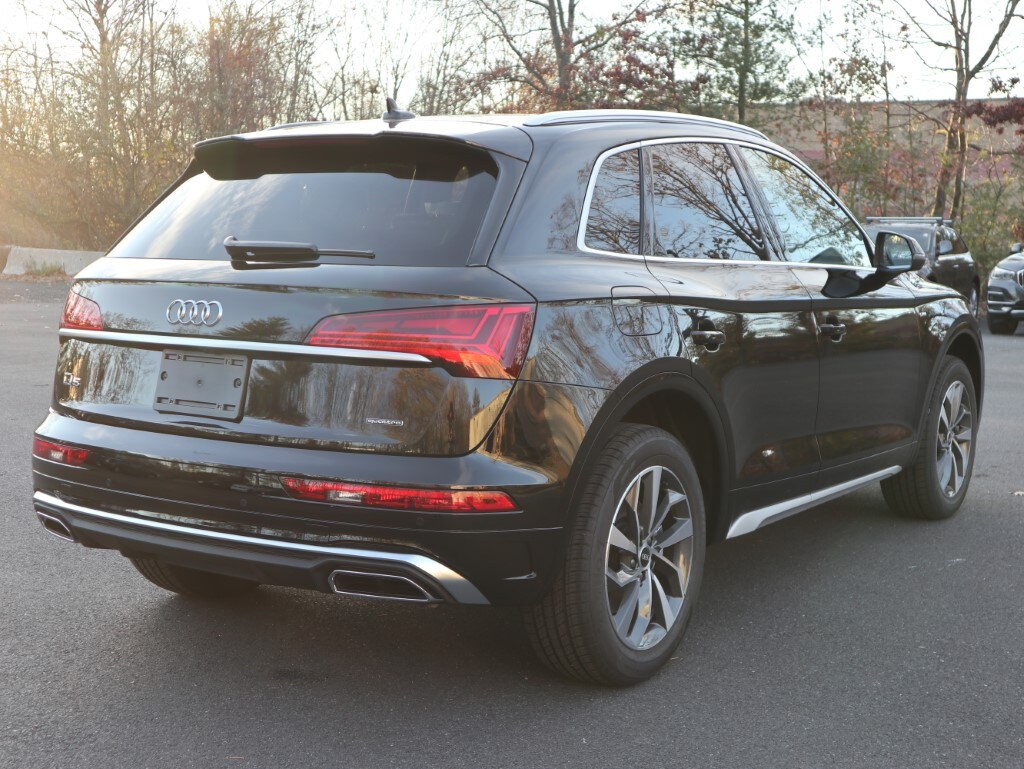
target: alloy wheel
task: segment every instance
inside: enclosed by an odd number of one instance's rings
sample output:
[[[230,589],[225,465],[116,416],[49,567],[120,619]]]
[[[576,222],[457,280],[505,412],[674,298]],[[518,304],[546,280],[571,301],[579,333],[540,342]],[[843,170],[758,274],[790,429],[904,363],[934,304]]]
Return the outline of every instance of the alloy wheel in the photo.
[[[971,412],[965,385],[959,381],[953,381],[947,389],[940,407],[937,430],[936,465],[940,487],[947,498],[955,497],[963,486],[967,475],[973,432],[973,416]]]
[[[692,561],[694,528],[687,496],[680,481],[670,469],[662,466],[644,468],[629,484],[617,505],[607,539],[605,567],[609,618],[619,639],[633,650],[651,649],[666,636],[679,618],[684,605]]]

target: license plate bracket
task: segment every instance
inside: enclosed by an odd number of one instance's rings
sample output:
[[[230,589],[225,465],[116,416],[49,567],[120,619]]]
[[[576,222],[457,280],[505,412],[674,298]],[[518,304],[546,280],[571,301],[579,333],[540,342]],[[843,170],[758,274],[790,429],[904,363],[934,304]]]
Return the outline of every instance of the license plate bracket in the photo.
[[[212,353],[195,350],[164,349],[161,355],[161,365],[154,398],[154,409],[161,413],[180,414],[232,421],[240,421],[251,361],[247,356],[233,353]]]

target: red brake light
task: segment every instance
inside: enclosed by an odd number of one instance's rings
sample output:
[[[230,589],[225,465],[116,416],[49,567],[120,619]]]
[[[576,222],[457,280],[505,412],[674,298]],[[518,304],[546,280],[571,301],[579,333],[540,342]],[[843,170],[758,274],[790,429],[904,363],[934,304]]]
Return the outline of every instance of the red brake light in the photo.
[[[296,497],[313,501],[330,502],[360,506],[429,512],[460,512],[475,513],[508,512],[518,509],[511,498],[505,492],[490,490],[438,490],[379,486],[342,482],[300,479],[286,477],[281,480],[286,489]]]
[[[34,456],[51,461],[73,466],[82,466],[90,454],[89,450],[54,443],[38,438],[34,438],[32,452]]]
[[[96,330],[102,330],[103,326],[100,308],[97,303],[84,297],[72,290],[68,295],[64,308],[60,326],[64,328]]]
[[[533,327],[534,309],[533,305],[499,304],[417,309],[337,315],[323,319],[310,334],[308,344],[318,346],[343,347],[418,354],[445,363],[456,375],[487,378],[517,378],[525,359]]]

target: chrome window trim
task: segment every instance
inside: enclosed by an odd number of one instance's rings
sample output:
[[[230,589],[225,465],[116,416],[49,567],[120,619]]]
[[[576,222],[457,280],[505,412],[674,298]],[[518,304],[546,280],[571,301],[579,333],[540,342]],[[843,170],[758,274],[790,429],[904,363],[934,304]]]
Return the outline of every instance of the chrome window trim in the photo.
[[[176,348],[225,350],[246,353],[265,353],[271,355],[281,355],[352,360],[370,360],[400,363],[430,364],[430,359],[418,354],[349,348],[338,348],[286,343],[251,342],[220,337],[199,337],[141,333],[62,328],[58,331],[60,338],[150,347],[157,349]]]
[[[606,159],[614,155],[643,148],[643,142],[635,142],[617,146],[604,152],[599,155],[592,170],[584,200],[583,208],[577,235],[577,248],[587,253],[624,257],[632,259],[645,259],[643,255],[635,255],[590,248],[585,244],[587,225],[589,218],[592,199],[598,176]],[[641,217],[643,217],[643,193],[641,189]]]
[[[739,516],[729,528],[726,538],[732,538],[750,533],[764,526],[831,500],[835,499],[871,483],[894,475],[901,471],[900,466],[893,466],[883,470],[849,481],[805,494],[792,499],[754,510]]]
[[[131,527],[157,530],[185,536],[213,540],[229,544],[245,545],[319,555],[325,555],[399,563],[413,568],[433,578],[445,588],[457,602],[469,604],[489,604],[488,600],[464,577],[436,560],[420,554],[398,553],[358,548],[326,546],[248,536],[184,526],[156,520],[132,517],[86,507],[63,500],[38,490],[33,496],[33,501],[37,504]],[[145,511],[132,511],[145,516]]]
[[[671,262],[671,263],[768,265],[791,267],[800,266],[818,269],[848,269],[872,272],[875,268],[871,266],[820,264],[782,260],[714,260],[705,258],[634,255],[591,248],[586,245],[585,240],[593,193],[602,165],[608,157],[626,151],[665,144],[686,143],[717,144],[733,145],[772,154],[791,163],[808,175],[831,202],[847,215],[857,228],[866,244],[872,243],[860,222],[837,196],[808,166],[793,155],[780,148],[766,146],[752,142],[729,138],[692,137],[672,137],[642,140],[617,146],[603,152],[599,155],[592,170],[585,195],[576,241],[577,249],[584,253],[635,260]]]

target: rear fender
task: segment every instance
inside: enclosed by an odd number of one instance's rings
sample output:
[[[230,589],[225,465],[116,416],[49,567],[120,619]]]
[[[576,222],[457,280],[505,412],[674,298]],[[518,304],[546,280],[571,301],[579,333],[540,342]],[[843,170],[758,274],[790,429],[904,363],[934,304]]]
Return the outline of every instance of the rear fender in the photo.
[[[726,509],[730,480],[734,475],[732,444],[724,410],[704,384],[699,381],[701,372],[685,359],[660,359],[644,366],[625,379],[607,399],[597,414],[579,449],[567,482],[566,505],[569,512],[568,524],[572,526],[575,508],[589,467],[619,425],[630,411],[647,398],[657,393],[670,392],[686,398],[698,407],[712,427],[718,471],[713,488],[704,490],[706,499],[721,508],[715,516],[710,509],[708,515],[716,520],[715,528],[708,531],[712,540],[723,538],[728,516]]]

